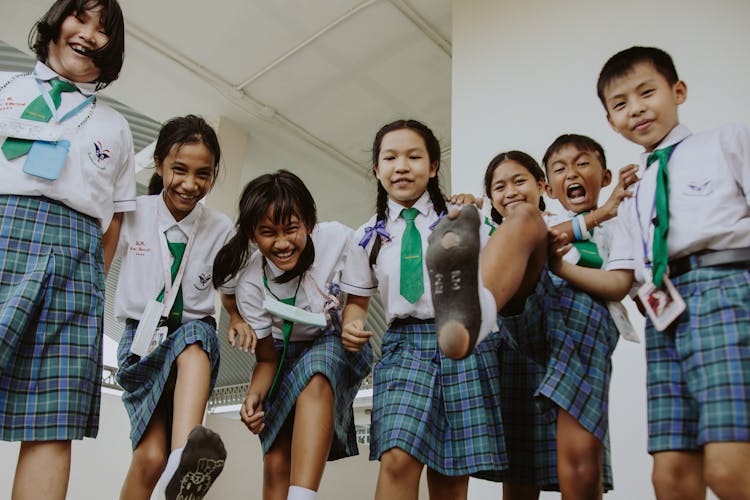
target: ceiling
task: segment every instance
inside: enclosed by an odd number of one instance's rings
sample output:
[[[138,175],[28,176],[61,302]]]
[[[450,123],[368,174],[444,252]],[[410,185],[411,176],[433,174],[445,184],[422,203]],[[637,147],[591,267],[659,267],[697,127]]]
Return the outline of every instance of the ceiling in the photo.
[[[303,140],[345,166],[369,176],[369,152],[375,131],[383,124],[396,118],[416,118],[430,125],[443,146],[443,172],[450,172],[451,42],[451,0],[215,0],[211,3],[195,0],[120,0],[126,19],[126,60],[121,76],[105,93],[157,122],[188,113],[229,118],[249,134],[262,129],[282,142],[291,137]],[[0,40],[28,54],[27,39],[29,28],[47,9],[51,0],[0,1]],[[223,355],[219,386],[232,386],[247,380],[249,356],[229,348],[221,334]],[[383,314],[375,302],[370,320],[377,331],[383,330]],[[214,404],[222,404],[223,391],[217,390]],[[237,396],[230,389],[225,403]]]
[[[443,145],[445,162],[450,156],[451,33],[451,0],[215,0],[211,3],[195,0],[120,0],[126,19],[126,63],[120,78],[107,93],[158,122],[189,111],[209,117],[226,116],[249,132],[260,127],[300,138],[351,168],[369,172],[369,152],[374,133],[381,124],[396,118],[415,117],[431,126]],[[29,27],[47,8],[51,0],[5,1],[0,5],[0,31],[5,42],[24,50]]]

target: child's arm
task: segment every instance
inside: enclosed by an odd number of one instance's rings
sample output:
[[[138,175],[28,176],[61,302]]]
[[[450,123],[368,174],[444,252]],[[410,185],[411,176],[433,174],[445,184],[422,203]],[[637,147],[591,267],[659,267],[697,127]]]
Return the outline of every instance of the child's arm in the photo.
[[[359,352],[362,348],[369,340],[373,333],[364,329],[365,322],[367,315],[369,304],[369,297],[360,296],[349,294],[347,302],[342,315],[342,343],[345,349],[352,352]]]
[[[630,164],[619,169],[619,180],[606,202],[600,206],[584,214],[584,220],[588,229],[592,229],[604,222],[612,219],[616,217],[619,206],[623,199],[628,197],[632,197],[633,193],[628,190],[629,186],[638,181],[637,172],[639,168],[637,164]],[[568,241],[573,241],[575,237],[574,234],[572,221],[565,221],[553,227],[556,232],[568,235]]]
[[[257,361],[247,393],[246,398],[240,410],[240,418],[250,431],[256,434],[260,433],[265,425],[263,421],[264,413],[262,409],[262,403],[265,399],[272,384],[279,362],[274,346],[273,337],[270,335],[258,340],[255,353]]]
[[[599,299],[614,301],[620,301],[627,295],[632,286],[634,278],[634,271],[622,269],[614,270],[608,270],[589,268],[576,265],[563,261],[562,256],[569,251],[572,245],[568,242],[568,238],[566,234],[550,230],[549,234],[550,240],[549,262],[551,272],[564,279],[570,284]]]
[[[255,353],[256,346],[258,340],[254,330],[244,320],[240,314],[237,307],[235,295],[220,293],[222,304],[230,316],[230,321],[227,333],[227,337],[229,342],[232,346],[245,351]]]
[[[105,273],[107,273],[114,258],[117,247],[123,216],[123,212],[115,212],[107,230],[103,233],[102,240],[104,259]]]

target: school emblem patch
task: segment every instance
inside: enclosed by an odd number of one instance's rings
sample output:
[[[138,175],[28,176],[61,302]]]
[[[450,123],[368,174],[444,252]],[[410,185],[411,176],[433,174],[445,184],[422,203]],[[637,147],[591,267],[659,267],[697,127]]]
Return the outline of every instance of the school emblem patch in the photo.
[[[201,290],[201,291],[206,289],[210,286],[212,278],[212,273],[201,273],[198,278],[198,283],[195,283],[194,286],[197,290]]]
[[[88,156],[93,165],[97,168],[102,170],[106,168],[106,161],[111,157],[111,153],[110,149],[106,149],[102,144],[101,141],[97,141],[93,142],[94,150],[93,152],[90,151]]]

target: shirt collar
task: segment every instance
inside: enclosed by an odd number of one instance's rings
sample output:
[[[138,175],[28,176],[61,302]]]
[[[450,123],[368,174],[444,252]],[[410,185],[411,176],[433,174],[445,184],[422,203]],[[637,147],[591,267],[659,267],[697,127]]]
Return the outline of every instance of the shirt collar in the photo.
[[[181,220],[177,222],[169,210],[164,200],[163,190],[158,196],[158,230],[162,233],[174,226],[177,226],[185,235],[189,235],[194,223],[197,219],[201,209],[198,205],[185,217]]]
[[[60,76],[52,69],[40,61],[37,61],[33,73],[35,77],[39,80],[46,82],[56,78],[70,83],[76,86],[79,92],[86,96],[93,95],[96,91],[97,83],[84,83],[74,82]]]
[[[657,146],[654,151],[671,146],[680,142],[692,134],[689,128],[681,124],[677,124]],[[644,151],[641,154],[642,163],[648,167],[647,159],[651,152]]]
[[[429,215],[431,209],[433,208],[427,191],[426,190],[414,204],[412,208],[417,208],[420,214],[424,216]],[[389,196],[388,201],[388,217],[391,222],[399,218],[402,210],[406,207],[393,200]]]

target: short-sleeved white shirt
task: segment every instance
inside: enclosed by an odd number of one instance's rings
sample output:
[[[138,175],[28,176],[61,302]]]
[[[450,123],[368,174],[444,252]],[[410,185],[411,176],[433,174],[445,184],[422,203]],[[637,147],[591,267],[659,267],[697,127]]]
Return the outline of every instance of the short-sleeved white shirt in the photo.
[[[388,325],[396,318],[414,317],[420,319],[429,319],[434,317],[434,308],[431,298],[431,290],[424,258],[422,276],[424,287],[424,293],[413,305],[400,295],[400,258],[402,237],[407,223],[399,216],[404,207],[389,198],[385,230],[390,234],[390,241],[383,240],[375,265],[370,269],[369,256],[376,237],[375,233],[364,248],[359,244],[365,234],[365,229],[375,226],[376,216],[371,217],[366,223],[356,230],[349,244],[346,265],[342,274],[341,290],[354,295],[371,297],[379,291],[383,304]],[[438,221],[439,215],[434,208],[426,191],[412,206],[420,211],[415,219],[415,224],[421,235],[423,256],[427,249],[431,226]],[[489,239],[490,225],[480,224],[480,242],[482,249]]]
[[[167,232],[168,240],[174,242],[186,242],[201,211],[194,243],[190,252],[181,284],[183,299],[183,322],[202,318],[215,313],[214,300],[215,296],[212,281],[213,263],[216,255],[233,234],[233,224],[224,213],[205,207],[197,207],[179,222],[175,220],[164,202],[162,195],[138,196],[136,211],[124,214],[116,255],[122,257],[115,304],[115,318],[122,322],[129,318],[140,320],[147,304],[158,297],[164,287],[165,275],[161,253],[163,233]],[[234,294],[236,283],[233,279],[226,285],[221,287],[221,291],[228,294]],[[169,258],[170,266],[173,258],[170,254]]]
[[[133,144],[129,125],[120,113],[98,100],[65,122],[77,126],[71,134],[62,138],[71,141],[70,151],[59,178],[52,181],[23,173],[22,169],[27,157],[23,156],[9,161],[0,153],[0,195],[42,196],[58,201],[75,210],[99,220],[103,229],[108,227],[114,212],[126,212],[135,209],[135,177]],[[43,88],[50,89],[49,80],[60,77],[43,63],[37,62],[33,76],[0,71],[0,87],[10,81],[0,92],[0,115],[19,118],[26,106],[40,95],[35,77],[42,81]],[[80,92],[62,92],[58,116],[62,116],[85,100],[90,92],[90,85],[76,84]],[[0,142],[4,142],[5,137],[0,135]]]
[[[672,130],[656,149],[660,149],[679,143],[674,150],[668,164],[670,190],[669,201],[670,215],[668,239],[668,252],[671,259],[677,258],[702,251],[750,247],[750,132],[744,124],[728,124],[712,130],[695,134],[682,124]],[[640,157],[641,181],[630,188],[637,196],[623,200],[617,216],[633,221],[635,236],[632,240],[633,252],[637,257],[636,280],[648,279],[644,271],[651,259],[653,236],[654,203],[658,162],[646,165],[649,153],[643,152]]]
[[[352,230],[339,222],[322,222],[317,224],[310,235],[315,249],[315,258],[313,264],[302,276],[281,284],[273,280],[284,272],[275,266],[269,259],[265,259],[257,249],[237,277],[236,301],[239,311],[244,320],[253,328],[258,338],[265,338],[272,334],[274,338],[282,340],[282,319],[272,315],[263,308],[263,302],[266,296],[273,297],[266,289],[263,282],[263,264],[264,260],[268,286],[273,294],[281,300],[294,296],[299,285],[294,306],[315,313],[323,312],[328,300],[328,295],[332,284],[338,284],[345,257],[347,245],[351,237]],[[295,323],[290,337],[290,341],[302,341],[314,339],[322,333],[319,327]]]

